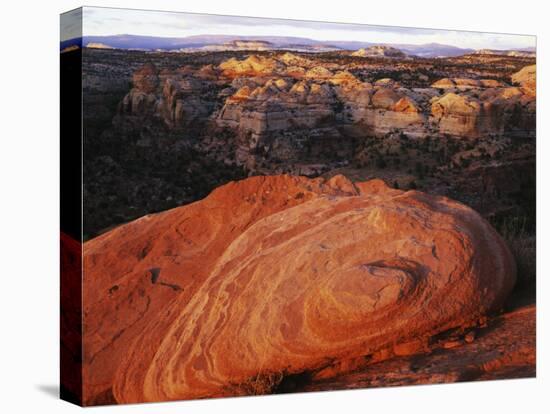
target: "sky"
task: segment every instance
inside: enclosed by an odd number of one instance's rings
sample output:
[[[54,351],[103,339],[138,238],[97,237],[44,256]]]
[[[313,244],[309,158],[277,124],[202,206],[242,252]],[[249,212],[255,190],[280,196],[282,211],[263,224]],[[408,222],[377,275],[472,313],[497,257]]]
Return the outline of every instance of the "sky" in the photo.
[[[80,36],[81,20],[83,36],[129,34],[162,37],[182,37],[207,34],[214,35],[258,36],[295,36],[323,41],[350,40],[378,43],[413,44],[440,43],[465,48],[480,49],[484,48],[495,49],[511,49],[535,47],[535,36],[446,30],[335,23],[213,15],[107,8],[83,7],[81,16],[81,8],[62,15],[61,41]]]

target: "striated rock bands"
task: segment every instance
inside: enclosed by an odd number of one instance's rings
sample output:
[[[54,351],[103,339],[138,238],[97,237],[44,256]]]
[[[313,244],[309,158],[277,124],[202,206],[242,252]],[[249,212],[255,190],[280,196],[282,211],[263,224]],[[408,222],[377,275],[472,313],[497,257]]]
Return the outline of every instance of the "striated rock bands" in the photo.
[[[466,137],[481,137],[493,134],[500,135],[505,133],[523,136],[531,136],[535,131],[536,102],[534,81],[535,69],[534,65],[522,69],[511,77],[511,81],[522,86],[521,88],[511,86],[492,80],[478,80],[458,78],[452,79],[445,78],[434,83],[432,87],[437,88],[444,92],[443,96],[431,98],[431,120],[441,133]]]
[[[469,326],[488,312],[499,308],[515,283],[515,265],[507,246],[489,224],[470,208],[446,198],[391,189],[378,179],[354,184],[340,175],[328,181],[288,176],[253,177],[218,188],[205,200],[129,223],[84,244],[84,300],[85,308],[84,347],[85,399],[89,404],[99,401],[124,402],[153,401],[273,392],[284,377],[322,370],[345,359],[370,355],[389,348],[420,341],[454,327]]]

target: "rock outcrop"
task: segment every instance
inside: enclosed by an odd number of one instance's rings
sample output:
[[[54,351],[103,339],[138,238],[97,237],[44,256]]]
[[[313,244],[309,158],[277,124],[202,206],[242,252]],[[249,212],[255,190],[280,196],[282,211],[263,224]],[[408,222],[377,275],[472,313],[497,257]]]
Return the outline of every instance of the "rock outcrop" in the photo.
[[[536,91],[536,65],[531,65],[525,67],[516,73],[512,75],[511,80],[515,83],[521,85],[525,90],[527,92],[532,95],[535,95]]]
[[[215,44],[203,46],[198,50],[205,51],[233,51],[246,50],[263,51],[271,49],[274,47],[272,43],[267,41],[255,40],[233,40],[220,44]]]
[[[403,58],[407,56],[405,53],[398,49],[390,46],[377,45],[366,48],[362,48],[356,51],[351,54],[352,56],[365,57],[375,57],[398,58]]]
[[[221,110],[213,115],[214,122],[221,128],[229,128],[237,132],[242,163],[252,153],[262,149],[277,157],[299,156],[320,144],[325,145],[326,140],[316,138],[323,135],[338,139],[342,134],[351,136],[382,135],[399,128],[411,136],[421,136],[426,134],[426,117],[423,113],[412,92],[391,83],[385,82],[375,86],[367,82],[363,82],[347,71],[334,72],[319,66],[315,66],[307,70],[298,80],[288,75],[279,78],[271,77],[264,83],[256,78],[235,89],[233,94],[227,98]],[[277,152],[277,148],[292,148],[292,151]],[[303,133],[307,133],[307,141],[300,137]],[[304,142],[302,150],[296,147]]]
[[[535,129],[536,97],[523,88],[511,87],[479,88],[471,85],[467,87],[470,93],[460,93],[456,91],[447,91],[442,97],[435,97],[431,99],[431,121],[439,132],[459,137],[474,138],[493,135],[501,135],[505,133],[510,135],[517,134],[524,137],[534,135]]]
[[[439,80],[432,84],[432,87],[445,90],[450,89],[455,89],[461,91],[472,89],[487,88],[501,88],[507,86],[503,83],[492,79],[481,79],[481,80],[465,78],[444,78]]]
[[[505,242],[474,210],[446,198],[391,189],[378,180],[354,184],[340,175],[328,181],[288,176],[253,177],[221,187],[202,201],[140,219],[117,228],[84,244],[84,364],[85,400],[89,403],[154,401],[273,392],[285,377],[325,369],[343,359],[371,355],[381,350],[425,339],[448,329],[468,325],[501,306],[515,281],[515,264]]]
[[[479,49],[472,53],[478,55],[491,55],[502,56],[523,57],[536,57],[536,51],[532,50],[505,50],[483,49]]]
[[[126,122],[136,125],[159,120],[171,130],[201,133],[207,130],[210,136],[233,136],[232,146],[223,141],[218,147],[232,148],[232,153],[221,157],[252,172],[264,172],[259,166],[267,163],[271,172],[298,171],[293,169],[276,170],[272,165],[275,159],[287,164],[299,162],[332,163],[353,157],[352,142],[363,137],[381,137],[396,133],[416,139],[443,134],[458,138],[472,139],[505,135],[527,137],[534,136],[536,103],[535,65],[526,67],[511,77],[512,87],[501,80],[478,77],[445,77],[431,83],[430,87],[416,88],[404,87],[402,82],[386,77],[365,81],[363,75],[349,67],[330,62],[321,64],[313,59],[287,52],[282,54],[259,55],[251,54],[242,59],[230,58],[216,65],[210,64],[195,68],[189,66],[160,71],[152,64],[147,64],[133,74],[133,87],[120,104],[115,123]]]
[[[447,93],[442,97],[434,100],[432,104],[432,115],[438,122],[439,130],[444,133],[463,136],[471,133],[477,131],[478,117],[481,111],[481,106],[478,100],[469,98],[469,97],[452,93]]]
[[[325,378],[329,371],[320,372],[308,383],[300,387],[289,381],[285,391],[315,391],[366,388],[407,385],[453,383],[461,381],[469,381],[536,377],[536,308],[533,304],[488,319],[486,328],[450,333],[448,337],[441,337],[430,346],[430,352],[409,355],[407,351],[414,348],[414,342],[407,347],[401,347],[385,353],[393,353],[393,357],[378,362],[374,360],[366,361],[359,358],[344,361],[335,369],[344,368],[344,372],[339,375],[332,371],[332,378]]]
[[[148,118],[161,120],[168,126],[172,128],[179,128],[187,126],[195,121],[207,119],[212,109],[214,104],[208,97],[207,91],[210,85],[203,79],[211,77],[211,66],[206,66],[194,76],[190,76],[185,67],[180,70],[159,72],[153,64],[146,64],[133,75],[133,87],[123,99],[119,106],[119,113],[123,118],[118,117],[117,121],[138,118],[133,120],[138,124],[143,122]]]
[[[144,64],[144,66],[134,73],[133,78],[134,87],[139,90],[145,93],[151,93],[155,92],[159,84],[159,72],[155,65],[151,63]]]
[[[445,92],[441,97],[435,97],[431,99],[431,120],[439,132],[461,137],[482,137],[488,135],[500,135],[506,133],[510,135],[531,136],[535,133],[536,95],[535,86],[536,66],[532,65],[524,68],[511,76],[511,81],[521,87],[509,86],[502,82],[489,79],[477,80],[473,79],[455,78],[451,79],[447,78],[435,82],[432,86]]]
[[[499,135],[507,131],[529,135],[534,129],[535,95],[527,74],[516,75],[514,82],[524,79],[524,85],[520,90],[493,79],[445,78],[433,83],[431,88],[411,90],[403,87],[396,81],[386,78],[377,80],[374,85],[361,81],[348,71],[330,71],[322,66],[311,66],[297,75],[294,68],[291,76],[282,68],[278,68],[278,82],[285,82],[285,89],[271,87],[276,77],[252,86],[257,90],[244,96],[243,91],[237,90],[226,101],[224,108],[214,116],[217,124],[224,127],[228,126],[245,134],[250,132],[255,136],[249,149],[254,149],[264,138],[269,141],[271,132],[291,132],[302,127],[312,128],[320,119],[333,119],[342,132],[360,136],[366,134],[380,136],[397,129],[409,136],[422,137],[432,132],[467,138],[475,138],[487,135]],[[318,103],[318,98],[307,99],[310,91],[324,90],[323,108],[315,107]],[[270,112],[266,106],[258,106],[258,96],[264,102],[277,103],[277,110]],[[287,90],[300,92],[302,100],[286,97]],[[296,66],[302,62],[287,56],[278,63],[291,62]],[[310,122],[294,122],[300,119],[308,118]],[[270,122],[270,113],[277,119]],[[440,97],[438,91],[444,91]],[[250,123],[252,117],[256,122]]]
[[[114,49],[113,47],[103,43],[97,42],[89,42],[88,44],[87,42],[86,48],[101,49]]]
[[[241,61],[237,59],[233,58],[221,63],[219,66],[223,76],[234,78],[240,76],[270,76],[279,74],[284,68],[285,65],[276,60],[271,58],[266,58],[254,55],[252,55]]]

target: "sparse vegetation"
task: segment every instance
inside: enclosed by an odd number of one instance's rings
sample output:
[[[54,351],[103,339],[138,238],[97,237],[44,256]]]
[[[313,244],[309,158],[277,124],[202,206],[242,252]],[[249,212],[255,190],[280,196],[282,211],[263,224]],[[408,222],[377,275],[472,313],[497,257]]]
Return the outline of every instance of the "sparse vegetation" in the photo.
[[[516,261],[517,269],[517,282],[520,287],[524,287],[528,285],[534,285],[536,278],[536,235],[527,231],[527,217],[511,217],[504,220],[497,228],[499,232],[507,242]]]

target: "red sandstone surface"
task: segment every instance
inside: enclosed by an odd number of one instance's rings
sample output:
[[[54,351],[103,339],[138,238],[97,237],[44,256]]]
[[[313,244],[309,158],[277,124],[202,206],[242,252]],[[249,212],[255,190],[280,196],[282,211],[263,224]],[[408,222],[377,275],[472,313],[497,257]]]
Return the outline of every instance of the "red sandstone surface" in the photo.
[[[497,378],[504,370],[519,367],[512,376],[534,370],[534,306],[527,306],[497,317],[516,280],[515,262],[508,248],[496,231],[473,210],[448,198],[388,188],[380,179],[354,184],[341,175],[328,180],[288,176],[255,177],[221,186],[203,200],[158,214],[148,215],[84,243],[84,332],[83,363],[85,404],[121,403],[400,384],[456,381],[474,378]]]

